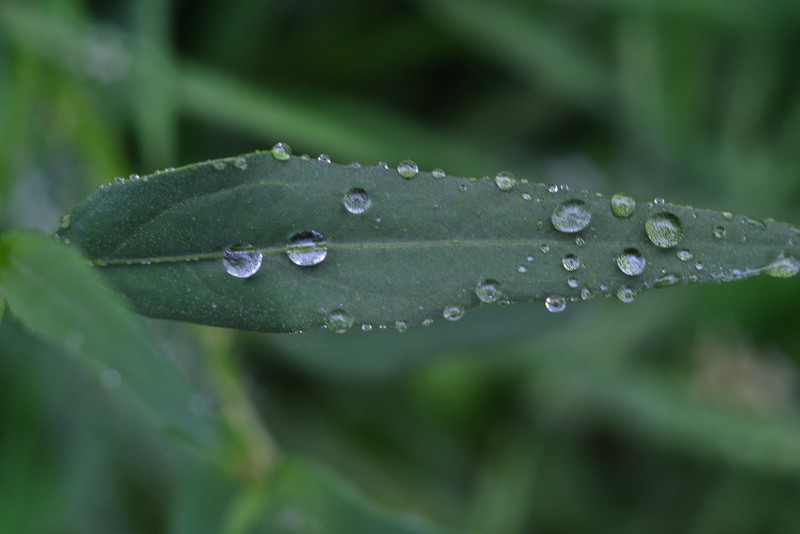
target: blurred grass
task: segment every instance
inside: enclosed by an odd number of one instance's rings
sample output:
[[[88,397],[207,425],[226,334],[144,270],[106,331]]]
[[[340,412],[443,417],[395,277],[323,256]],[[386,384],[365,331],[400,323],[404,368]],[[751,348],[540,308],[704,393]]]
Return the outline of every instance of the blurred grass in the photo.
[[[29,227],[53,231],[60,216],[98,185],[122,175],[246,152],[287,140],[296,154],[328,152],[336,161],[395,162],[410,156],[428,169],[440,166],[455,174],[479,175],[505,168],[534,180],[636,194],[797,222],[800,182],[800,77],[795,66],[800,10],[793,0],[752,1],[620,0],[419,2],[217,1],[121,2],[8,0],[0,8],[0,215],[3,229]],[[533,307],[477,311],[457,323],[395,334],[263,336],[150,322],[164,344],[207,374],[245,382],[254,411],[285,453],[321,462],[355,485],[373,502],[462,531],[489,532],[797,532],[800,528],[800,444],[797,384],[800,343],[797,281],[756,280],[716,287],[689,287],[645,294],[632,307],[604,301],[577,304],[557,317]],[[128,413],[129,407],[57,350],[31,338],[7,312],[0,329],[0,532],[179,532],[244,528],[270,505],[241,479],[222,475]],[[302,530],[305,503],[275,528]]]

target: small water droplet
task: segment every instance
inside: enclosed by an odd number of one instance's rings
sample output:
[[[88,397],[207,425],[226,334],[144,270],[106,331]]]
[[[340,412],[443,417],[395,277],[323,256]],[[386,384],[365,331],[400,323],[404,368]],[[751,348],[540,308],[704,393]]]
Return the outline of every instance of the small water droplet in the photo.
[[[540,248],[541,252],[544,253],[548,253],[550,249],[548,245],[546,244],[542,244]]]
[[[371,331],[373,329],[372,325],[368,324],[363,324],[361,327],[362,331],[367,332]]]
[[[632,303],[635,299],[637,294],[636,290],[629,286],[623,286],[618,290],[616,295],[619,300],[623,303]]]
[[[699,262],[695,263],[695,269],[699,271],[703,270],[704,269],[704,265],[702,262]]]
[[[121,176],[117,176],[116,178],[115,176],[115,182],[119,184],[124,184],[125,182],[125,178]]]
[[[460,306],[448,306],[443,309],[442,315],[445,319],[451,321],[456,321],[462,318],[464,314],[464,308]]]
[[[665,203],[665,199],[661,198],[655,198],[653,202],[654,202],[655,205],[664,205]]]
[[[567,283],[570,288],[577,288],[579,284],[577,279],[573,277],[568,279]]]
[[[613,195],[610,200],[612,213],[615,217],[622,218],[627,218],[632,216],[635,211],[636,203],[633,198],[626,194],[619,193]]]
[[[433,324],[433,319],[429,318],[425,318],[421,323],[423,327],[427,327]]]
[[[351,162],[349,165],[349,167],[354,168],[361,168],[361,164],[358,162]]]
[[[575,238],[575,242],[576,246],[581,247],[583,247],[584,246],[586,242],[584,238],[580,236],[578,236]]]
[[[594,298],[594,295],[590,288],[586,287],[583,287],[581,291],[581,299],[585,301],[586,301],[590,300]]]
[[[629,276],[637,276],[642,273],[646,265],[646,261],[644,257],[637,249],[630,248],[625,250],[616,257],[616,262],[621,272]]]
[[[553,184],[551,184],[550,186],[549,184],[548,190],[550,193],[554,193],[558,192],[559,189],[557,185]]]
[[[668,287],[676,285],[681,282],[681,278],[675,274],[667,273],[655,279],[653,283],[653,287],[659,288],[664,287]]]
[[[138,181],[142,178],[137,174],[130,174],[129,176],[129,180],[134,181]],[[167,171],[175,170],[174,169],[174,168],[168,168]]]
[[[522,193],[521,196],[522,199],[526,201],[527,201],[531,200],[532,196],[528,193]]]
[[[60,222],[59,225],[61,229],[67,229],[70,227],[71,221],[71,214],[65,214],[60,218]]]
[[[732,212],[728,211],[723,211],[722,214],[725,219],[730,221],[731,220],[734,218],[734,214]]]
[[[303,161],[310,161],[311,159],[311,158],[307,153],[306,155],[305,153],[300,155],[300,159]]]
[[[398,332],[403,333],[407,331],[409,327],[409,323],[403,320],[399,320],[395,322],[395,328]]]
[[[389,168],[389,164],[381,161],[377,163],[377,166],[385,170],[388,170]]]
[[[475,291],[479,300],[484,303],[493,303],[497,301],[502,297],[502,293],[499,289],[499,285],[497,281],[490,279],[486,279],[477,284]]]
[[[223,263],[226,270],[230,275],[239,278],[248,278],[254,275],[261,267],[263,258],[262,254],[251,246],[247,245],[236,245],[226,249],[223,254]]]
[[[581,264],[579,258],[573,254],[567,254],[562,260],[562,264],[564,269],[571,272],[577,270]]]
[[[343,195],[343,205],[348,212],[354,214],[362,214],[370,208],[371,204],[371,199],[366,191],[360,188],[353,188]]]
[[[241,157],[237,158],[233,161],[233,165],[238,169],[244,172],[247,168],[247,162],[245,158]]]
[[[290,242],[287,250],[287,254],[292,263],[299,266],[316,266],[323,262],[327,255],[327,248],[322,234],[313,230],[297,232],[290,238]]]
[[[417,176],[419,171],[418,167],[416,163],[410,160],[403,160],[398,164],[397,169],[398,173],[405,179],[412,179]]]
[[[691,252],[685,249],[682,249],[677,251],[676,255],[678,259],[684,262],[692,260],[694,256]]]
[[[558,313],[563,311],[566,307],[566,301],[563,297],[556,295],[550,295],[545,300],[545,306],[548,311],[552,313]]]
[[[669,212],[662,212],[654,215],[647,219],[645,223],[645,230],[650,241],[657,246],[661,248],[670,248],[676,246],[682,237],[682,224],[677,215]]]
[[[508,191],[514,188],[516,184],[516,180],[513,174],[507,171],[500,171],[495,177],[495,183],[498,188],[502,191]]]
[[[291,153],[291,148],[286,143],[278,142],[272,147],[271,152],[272,156],[277,160],[282,161],[286,161],[290,159]]]
[[[521,265],[517,269],[518,272],[523,274],[527,272],[527,268],[526,267]]]
[[[726,235],[726,230],[723,226],[719,226],[714,229],[713,234],[716,239],[723,239]]]
[[[437,168],[432,171],[432,176],[437,179],[441,179],[445,177],[446,175],[445,171],[441,168]]]
[[[778,278],[788,278],[797,275],[800,270],[800,261],[795,257],[782,252],[775,261],[770,264],[764,271],[767,275]]]
[[[531,262],[535,261],[534,260],[534,257],[530,255],[529,254],[526,258],[526,261]]]
[[[552,223],[555,229],[564,233],[575,233],[580,231],[587,227],[591,221],[591,213],[584,201],[577,199],[571,199],[558,206],[554,211],[551,217]]]
[[[327,314],[325,325],[328,329],[334,333],[341,334],[346,333],[353,325],[353,319],[351,315],[344,310],[340,309],[336,309]]]
[[[225,162],[221,161],[214,161],[212,165],[215,170],[220,171],[224,170],[226,166]]]
[[[331,158],[329,155],[325,154],[321,154],[316,158],[319,162],[328,164],[331,163]]]
[[[459,185],[459,189],[462,191],[466,192],[468,188],[468,186],[464,183],[463,183]]]

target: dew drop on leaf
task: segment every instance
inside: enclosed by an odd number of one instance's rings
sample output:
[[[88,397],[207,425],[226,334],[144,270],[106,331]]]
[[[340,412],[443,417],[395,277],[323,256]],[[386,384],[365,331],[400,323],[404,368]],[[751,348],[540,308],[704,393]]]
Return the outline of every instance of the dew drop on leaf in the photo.
[[[677,254],[678,259],[684,262],[692,260],[694,256],[691,252],[685,249],[680,249],[682,250],[677,251],[676,256]]]
[[[670,287],[678,284],[681,282],[681,278],[677,275],[668,273],[656,278],[653,282],[653,287],[658,288],[666,287]]]
[[[581,295],[580,295],[582,300],[586,301],[590,300],[594,298],[594,295],[590,288],[586,287],[584,287],[581,291]]]
[[[287,254],[291,262],[299,266],[316,266],[323,262],[327,255],[327,248],[322,234],[313,230],[297,232],[290,239],[287,251]]]
[[[448,306],[443,309],[442,314],[444,318],[450,321],[457,321],[463,317],[464,313],[464,308],[460,306]]]
[[[353,325],[353,319],[351,315],[344,310],[340,309],[335,309],[328,314],[326,318],[325,326],[331,331],[338,334],[346,333]]]
[[[441,179],[445,177],[446,175],[445,171],[441,168],[437,168],[432,171],[432,176],[437,179]]]
[[[578,269],[581,264],[579,258],[573,254],[567,254],[562,260],[562,264],[565,270],[572,272]]]
[[[625,250],[617,256],[616,261],[618,267],[623,273],[629,276],[637,276],[642,273],[646,265],[646,261],[644,257],[637,249],[630,248]]]
[[[416,163],[410,160],[403,160],[398,164],[397,169],[398,173],[405,179],[412,179],[417,176],[419,171],[418,167]]]
[[[800,270],[800,262],[796,257],[781,253],[776,260],[769,265],[764,271],[767,275],[778,278],[788,278],[797,275]]]
[[[241,157],[237,158],[233,161],[233,165],[238,169],[242,171],[248,170],[247,169],[247,162],[245,158]]]
[[[501,171],[496,175],[494,180],[497,187],[502,191],[508,191],[514,188],[516,184],[516,180],[513,174],[507,171]]]
[[[262,254],[249,245],[238,245],[227,248],[223,254],[223,263],[226,270],[229,274],[237,278],[248,278],[254,275],[260,269],[263,259]]]
[[[277,160],[282,161],[286,161],[290,159],[291,153],[291,148],[286,143],[279,142],[274,145],[271,150],[272,156]]]
[[[611,209],[614,216],[620,218],[626,218],[630,217],[634,214],[636,203],[633,198],[626,194],[619,193],[613,195],[610,200]]]
[[[676,246],[679,242],[682,236],[682,223],[678,216],[669,212],[662,212],[654,215],[647,219],[645,223],[645,230],[648,237],[653,244],[661,248],[670,248]]]
[[[329,155],[325,154],[320,154],[317,158],[318,161],[326,164],[331,163],[331,159]]]
[[[563,311],[566,307],[566,301],[563,297],[556,295],[551,295],[545,299],[545,306],[548,311],[552,313],[558,313]]]
[[[591,214],[586,203],[581,200],[573,199],[563,203],[556,208],[553,213],[551,219],[554,228],[559,231],[565,233],[575,233],[580,231],[587,227],[591,220]]]
[[[574,289],[578,287],[579,283],[577,279],[573,277],[568,279],[567,283],[569,287]]]
[[[409,327],[409,323],[403,320],[399,320],[395,322],[395,328],[398,332],[403,333],[407,331]]]
[[[616,295],[619,300],[624,303],[632,303],[635,299],[637,294],[636,290],[629,286],[623,286],[618,290]]]
[[[714,229],[713,234],[715,238],[719,239],[723,239],[726,235],[726,231],[724,227],[720,226],[719,226]]]
[[[502,296],[502,294],[498,287],[498,282],[494,280],[488,279],[480,282],[476,287],[475,291],[479,300],[484,303],[493,303],[499,300]]]
[[[362,214],[370,208],[371,204],[371,200],[367,192],[361,188],[353,188],[343,195],[343,205],[348,212],[354,214]]]
[[[59,225],[61,229],[67,229],[70,227],[71,221],[71,216],[70,214],[66,214],[61,217]]]

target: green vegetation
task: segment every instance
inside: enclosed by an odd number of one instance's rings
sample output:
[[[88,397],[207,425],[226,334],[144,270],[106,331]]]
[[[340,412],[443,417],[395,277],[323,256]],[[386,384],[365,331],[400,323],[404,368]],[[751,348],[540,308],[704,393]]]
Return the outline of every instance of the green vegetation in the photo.
[[[800,83],[793,61],[800,11],[795,2],[574,1],[564,4],[439,0],[412,2],[117,2],[9,0],[0,11],[0,532],[796,532],[800,527],[800,441],[798,284],[796,275],[799,237],[795,224],[800,193]],[[735,280],[736,284],[686,284]]]

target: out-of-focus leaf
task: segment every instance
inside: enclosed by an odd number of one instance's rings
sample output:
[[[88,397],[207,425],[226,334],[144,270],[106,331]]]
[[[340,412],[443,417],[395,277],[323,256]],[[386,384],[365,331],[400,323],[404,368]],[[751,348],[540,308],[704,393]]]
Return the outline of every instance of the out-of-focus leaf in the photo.
[[[126,308],[79,254],[70,248],[38,233],[20,231],[5,234],[0,240],[0,290],[14,316],[33,332],[65,349],[98,373],[100,381],[112,391],[121,391],[146,415],[165,428],[201,447],[213,447],[218,438],[215,423],[198,405],[199,398],[186,378],[166,356],[141,321]]]
[[[792,225],[669,204],[659,200],[634,206],[631,197],[611,197],[520,180],[441,178],[414,169],[406,180],[395,170],[379,166],[357,167],[257,153],[248,156],[198,164],[103,188],[77,207],[58,233],[62,239],[76,243],[142,314],[234,328],[276,332],[292,332],[325,325],[338,332],[359,324],[363,329],[406,328],[440,319],[458,320],[467,308],[482,304],[545,301],[550,311],[560,311],[567,301],[615,295],[628,303],[642,290],[685,283],[732,281],[764,273],[790,277],[800,271],[800,232]],[[244,252],[228,253],[230,247],[243,247]]]

